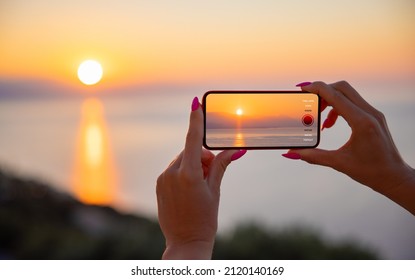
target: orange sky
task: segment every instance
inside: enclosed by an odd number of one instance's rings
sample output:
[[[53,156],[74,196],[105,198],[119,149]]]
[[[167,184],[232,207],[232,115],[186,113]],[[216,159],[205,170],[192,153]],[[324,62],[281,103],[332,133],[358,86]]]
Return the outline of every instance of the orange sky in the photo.
[[[413,79],[415,71],[415,2],[411,0],[320,1],[218,1],[169,1],[165,0],[145,1],[74,0],[70,1],[38,0],[4,0],[0,5],[0,78],[29,78],[50,79],[72,84],[78,83],[75,72],[79,63],[88,58],[99,60],[104,68],[103,85],[141,84],[156,83],[194,83],[214,81],[236,82],[249,80],[259,82],[287,79],[298,81],[305,77],[310,80],[317,79],[361,78],[365,79]]]
[[[254,117],[258,118],[274,116],[272,117],[280,116],[296,118],[300,118],[304,114],[305,104],[303,100],[311,101],[306,104],[313,104],[312,108],[316,112],[318,101],[317,96],[313,94],[290,94],[290,96],[278,94],[259,94],[208,94],[206,101],[206,111],[209,113],[217,113],[234,114],[236,118],[238,118],[236,111],[241,108],[244,117]]]

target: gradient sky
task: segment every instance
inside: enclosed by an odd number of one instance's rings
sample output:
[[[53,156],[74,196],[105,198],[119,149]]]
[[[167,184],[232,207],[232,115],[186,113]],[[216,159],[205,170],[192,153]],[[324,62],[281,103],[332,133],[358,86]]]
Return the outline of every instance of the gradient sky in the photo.
[[[241,109],[244,117],[248,117],[263,118],[280,116],[284,117],[301,118],[304,114],[305,104],[312,105],[314,110],[317,108],[317,95],[311,94],[292,94],[287,95],[279,94],[260,94],[256,93],[252,94],[234,94],[214,93],[208,95],[206,101],[206,109],[207,113],[215,112],[218,113],[233,114],[235,118],[240,118],[236,113],[237,109]],[[303,100],[309,101],[306,104]]]
[[[46,79],[73,84],[78,83],[75,73],[79,63],[88,58],[94,58],[102,63],[104,70],[103,85],[113,86],[131,84],[224,82],[237,83],[248,79],[260,83],[275,80],[306,78],[311,79],[344,79],[357,78],[371,80],[412,80],[415,72],[415,2],[411,0],[317,1],[288,0],[284,1],[265,0],[261,1],[169,1],[165,0],[141,1],[78,0],[66,1],[44,0],[2,0],[0,6],[0,79]]]

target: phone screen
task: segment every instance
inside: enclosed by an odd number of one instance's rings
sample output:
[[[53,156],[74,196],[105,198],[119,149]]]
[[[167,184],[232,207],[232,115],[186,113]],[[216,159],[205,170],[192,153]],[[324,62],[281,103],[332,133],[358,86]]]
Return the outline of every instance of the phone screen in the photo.
[[[319,144],[320,132],[320,111],[319,98],[317,94],[299,91],[208,91],[203,98],[203,108],[205,120],[204,141],[204,146],[208,149],[216,150],[227,149],[276,149],[299,148],[313,148]]]

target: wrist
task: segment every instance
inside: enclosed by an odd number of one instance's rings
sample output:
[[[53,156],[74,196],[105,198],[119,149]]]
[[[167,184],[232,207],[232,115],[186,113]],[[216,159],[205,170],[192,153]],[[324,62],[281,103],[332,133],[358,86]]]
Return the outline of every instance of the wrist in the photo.
[[[396,183],[392,185],[381,193],[389,198],[410,212],[415,216],[415,170],[406,164],[403,165],[405,166],[401,168],[399,173],[396,176],[400,179],[394,182]]]
[[[163,254],[162,259],[167,260],[167,259],[174,260],[178,260],[182,259],[187,260],[206,260],[212,258],[213,249],[214,245],[214,241],[193,241],[180,244],[171,244],[167,246]]]

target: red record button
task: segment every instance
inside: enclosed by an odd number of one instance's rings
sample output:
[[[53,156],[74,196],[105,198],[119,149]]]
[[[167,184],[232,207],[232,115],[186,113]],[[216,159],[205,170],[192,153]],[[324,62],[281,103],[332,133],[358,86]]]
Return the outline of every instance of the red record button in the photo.
[[[311,126],[314,122],[314,120],[313,116],[312,116],[308,114],[307,114],[302,117],[302,121],[303,125],[307,126]]]

